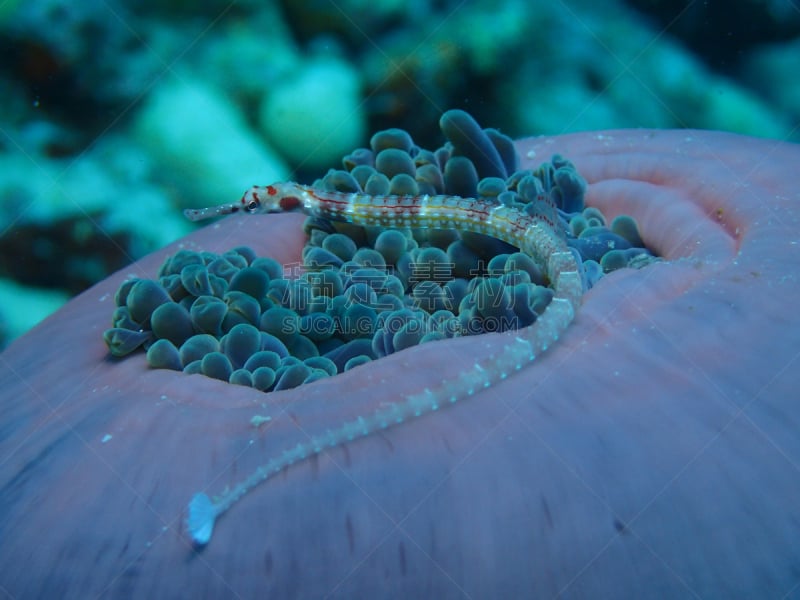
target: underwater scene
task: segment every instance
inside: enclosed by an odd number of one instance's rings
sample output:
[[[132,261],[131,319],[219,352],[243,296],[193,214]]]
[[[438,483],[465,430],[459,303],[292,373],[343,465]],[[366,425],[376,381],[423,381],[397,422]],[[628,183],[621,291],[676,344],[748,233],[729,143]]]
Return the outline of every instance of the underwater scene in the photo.
[[[793,314],[800,297],[800,81],[800,4],[795,0],[672,1],[302,0],[171,2],[8,0],[0,5],[0,384],[0,588],[11,598],[177,598],[792,597],[800,593],[800,410],[800,329]]]
[[[799,140],[800,92],[794,74],[798,69],[800,20],[796,4],[787,0],[725,2],[560,2],[280,2],[142,3],[94,0],[78,4],[55,1],[26,3],[9,0],[0,7],[3,53],[0,81],[3,99],[0,183],[2,340],[12,340],[75,294],[114,271],[192,230],[181,210],[232,201],[250,186],[288,179],[310,184],[331,169],[342,169],[342,157],[367,144],[373,132],[402,128],[423,148],[435,149],[446,141],[436,125],[441,114],[452,107],[466,110],[484,127],[496,128],[511,137],[628,127],[717,129],[779,139]]]

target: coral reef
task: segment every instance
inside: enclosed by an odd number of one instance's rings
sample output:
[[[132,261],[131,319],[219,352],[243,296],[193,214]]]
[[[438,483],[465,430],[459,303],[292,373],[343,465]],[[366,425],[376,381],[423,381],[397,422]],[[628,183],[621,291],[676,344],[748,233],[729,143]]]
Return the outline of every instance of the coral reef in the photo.
[[[115,270],[187,233],[186,224],[178,222],[176,208],[222,202],[253,182],[290,178],[306,182],[322,176],[333,158],[364,142],[363,132],[402,126],[422,148],[436,146],[438,131],[428,126],[446,106],[460,106],[511,136],[617,127],[704,127],[796,140],[798,115],[793,62],[798,26],[789,1],[733,0],[731,10],[669,2],[636,3],[646,17],[619,0],[598,4],[584,0],[542,5],[521,2],[343,1],[334,8],[326,1],[209,3],[199,7],[183,2],[90,1],[77,6],[63,0],[34,2],[6,1],[0,8],[0,91],[4,101],[0,122],[0,256],[28,255],[34,263],[0,260],[0,275],[27,286],[76,293]],[[14,332],[23,330],[25,300],[1,307]],[[695,23],[715,23],[703,30],[699,45]]]
[[[361,84],[358,71],[342,59],[327,57],[308,61],[295,71],[281,87],[265,97],[259,108],[259,123],[267,139],[272,140],[277,150],[293,164],[308,170],[325,169],[341,155],[344,149],[352,147],[360,143],[366,132],[366,115],[360,107]]]
[[[143,102],[132,125],[133,137],[165,171],[162,176],[166,185],[180,186],[186,197],[202,199],[206,202],[216,202],[218,198],[236,194],[238,190],[259,177],[283,178],[290,172],[286,162],[248,127],[245,117],[226,97],[225,92],[187,77],[163,83]],[[192,173],[203,173],[202,177],[186,177]]]

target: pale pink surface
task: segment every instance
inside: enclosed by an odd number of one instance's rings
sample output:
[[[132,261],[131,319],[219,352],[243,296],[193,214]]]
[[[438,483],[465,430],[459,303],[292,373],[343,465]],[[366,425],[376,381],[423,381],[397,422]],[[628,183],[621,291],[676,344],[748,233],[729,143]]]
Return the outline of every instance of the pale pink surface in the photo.
[[[109,323],[115,289],[128,273],[152,277],[172,245],[92,288],[0,355],[2,418],[0,437],[0,588],[12,597],[362,597],[664,596],[781,596],[799,592],[800,578],[800,424],[798,230],[800,148],[796,146],[711,132],[637,130],[579,134],[519,142],[522,155],[535,151],[530,167],[558,152],[570,157],[590,183],[589,202],[612,215],[626,212],[638,218],[645,239],[671,262],[613,274],[588,293],[576,320],[559,343],[522,372],[460,404],[300,463],[254,490],[219,521],[210,545],[198,554],[187,541],[183,525],[186,504],[195,492],[221,493],[279,451],[343,421],[457,374],[507,339],[500,335],[428,344],[300,389],[268,395],[196,376],[146,369],[143,355],[109,362],[101,335]],[[182,241],[213,252],[244,244],[289,263],[303,244],[299,215],[229,218]],[[256,414],[273,416],[259,431],[248,422]]]

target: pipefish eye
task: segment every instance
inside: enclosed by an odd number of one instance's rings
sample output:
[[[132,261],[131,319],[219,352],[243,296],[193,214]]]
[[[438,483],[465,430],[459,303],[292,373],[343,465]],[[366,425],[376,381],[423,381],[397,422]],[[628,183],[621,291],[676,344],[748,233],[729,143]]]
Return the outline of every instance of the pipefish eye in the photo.
[[[244,209],[251,213],[256,212],[260,208],[261,202],[256,198],[252,198],[246,205]]]

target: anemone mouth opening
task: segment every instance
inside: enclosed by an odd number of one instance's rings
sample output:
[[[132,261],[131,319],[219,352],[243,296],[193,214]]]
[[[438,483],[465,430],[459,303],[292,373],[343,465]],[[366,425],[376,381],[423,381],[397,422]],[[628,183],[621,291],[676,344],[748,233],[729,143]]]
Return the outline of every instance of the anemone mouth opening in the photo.
[[[587,195],[587,203],[600,209],[610,218],[623,214],[633,217],[638,224],[644,244],[657,256],[667,261],[694,260],[709,264],[725,264],[733,260],[740,249],[742,229],[725,222],[721,211],[705,209],[700,199],[693,197],[679,188],[674,188],[642,181],[610,179],[589,183]]]

